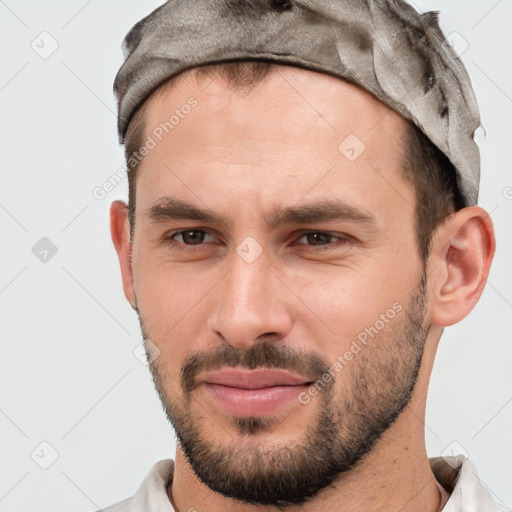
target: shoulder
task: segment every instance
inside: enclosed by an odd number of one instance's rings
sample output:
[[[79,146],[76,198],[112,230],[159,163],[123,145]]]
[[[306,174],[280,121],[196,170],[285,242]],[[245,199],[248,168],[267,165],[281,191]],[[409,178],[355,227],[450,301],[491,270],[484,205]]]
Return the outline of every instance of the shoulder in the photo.
[[[165,459],[157,462],[152,466],[133,496],[110,506],[94,512],[129,512],[145,510],[157,510],[163,512],[174,512],[167,494],[167,488],[173,478],[174,466],[174,461],[171,459]]]

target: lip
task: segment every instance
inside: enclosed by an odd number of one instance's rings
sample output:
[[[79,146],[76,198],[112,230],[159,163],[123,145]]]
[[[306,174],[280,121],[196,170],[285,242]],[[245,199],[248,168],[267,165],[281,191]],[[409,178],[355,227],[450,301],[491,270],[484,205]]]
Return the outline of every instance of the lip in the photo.
[[[308,388],[312,380],[283,370],[270,370],[264,369],[256,370],[226,369],[206,374],[199,382],[218,408],[228,413],[240,416],[262,416],[270,414],[291,401]]]
[[[252,390],[272,387],[277,386],[284,386],[305,385],[314,381],[310,378],[301,376],[284,370],[274,369],[258,369],[254,370],[226,368],[221,370],[205,374],[199,381],[201,383],[215,384],[242,389]]]

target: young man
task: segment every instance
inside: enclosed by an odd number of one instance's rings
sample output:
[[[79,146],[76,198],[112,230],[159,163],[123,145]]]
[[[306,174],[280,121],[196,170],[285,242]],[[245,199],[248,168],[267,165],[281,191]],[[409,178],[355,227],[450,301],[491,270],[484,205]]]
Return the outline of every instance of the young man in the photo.
[[[129,205],[117,200],[111,207],[111,234],[120,262],[125,295],[138,315],[155,386],[179,441],[175,459],[157,462],[133,497],[107,509],[113,511],[381,511],[425,512],[474,510],[503,511],[484,489],[471,462],[463,457],[427,459],[424,438],[425,401],[436,349],[444,327],[464,319],[480,298],[496,247],[490,216],[477,205],[480,154],[472,136],[479,123],[479,114],[466,70],[445,41],[433,14],[420,15],[403,1],[251,0],[186,0],[167,2],[133,27],[125,40],[126,60],[114,82],[119,102],[119,132],[129,167]]]

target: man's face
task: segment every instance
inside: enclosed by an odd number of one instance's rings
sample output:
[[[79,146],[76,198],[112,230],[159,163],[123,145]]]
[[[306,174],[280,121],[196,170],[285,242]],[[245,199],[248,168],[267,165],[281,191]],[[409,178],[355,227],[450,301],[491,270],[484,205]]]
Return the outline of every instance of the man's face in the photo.
[[[149,106],[145,132],[159,142],[143,160],[137,184],[133,266],[135,300],[144,336],[157,350],[151,368],[158,392],[184,452],[199,478],[217,492],[247,502],[278,505],[303,502],[363,459],[408,402],[415,383],[426,336],[424,270],[418,255],[414,224],[414,191],[399,173],[401,155],[399,141],[408,123],[357,87],[323,74],[282,66],[255,90],[240,95],[220,80],[183,80]],[[268,388],[255,398],[255,391],[241,391],[222,401],[214,393],[234,390],[203,383],[206,373],[234,366],[244,369],[280,368],[303,377],[301,382],[317,382],[317,388],[306,385],[275,389],[278,399],[272,403]],[[169,198],[212,213],[224,220],[176,218],[169,214]],[[183,115],[161,142],[151,133],[177,110]],[[193,109],[182,108],[192,95],[198,103]],[[318,215],[319,211],[333,212],[335,205],[339,215]],[[293,215],[277,215],[288,209],[298,210]]]

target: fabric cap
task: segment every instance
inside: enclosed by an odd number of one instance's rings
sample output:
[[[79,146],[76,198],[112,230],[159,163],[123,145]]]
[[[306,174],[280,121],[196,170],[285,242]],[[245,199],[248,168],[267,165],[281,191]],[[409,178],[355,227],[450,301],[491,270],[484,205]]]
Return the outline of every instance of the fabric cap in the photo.
[[[120,142],[124,143],[129,124],[137,108],[159,86],[182,71],[202,65],[235,60],[264,60],[326,73],[358,85],[413,123],[446,155],[456,168],[459,189],[467,205],[477,204],[480,172],[479,150],[473,136],[480,123],[480,114],[467,71],[439,28],[437,12],[419,13],[403,0],[169,0],[133,26],[123,41],[125,60],[115,79],[114,89],[118,102],[118,129]]]

